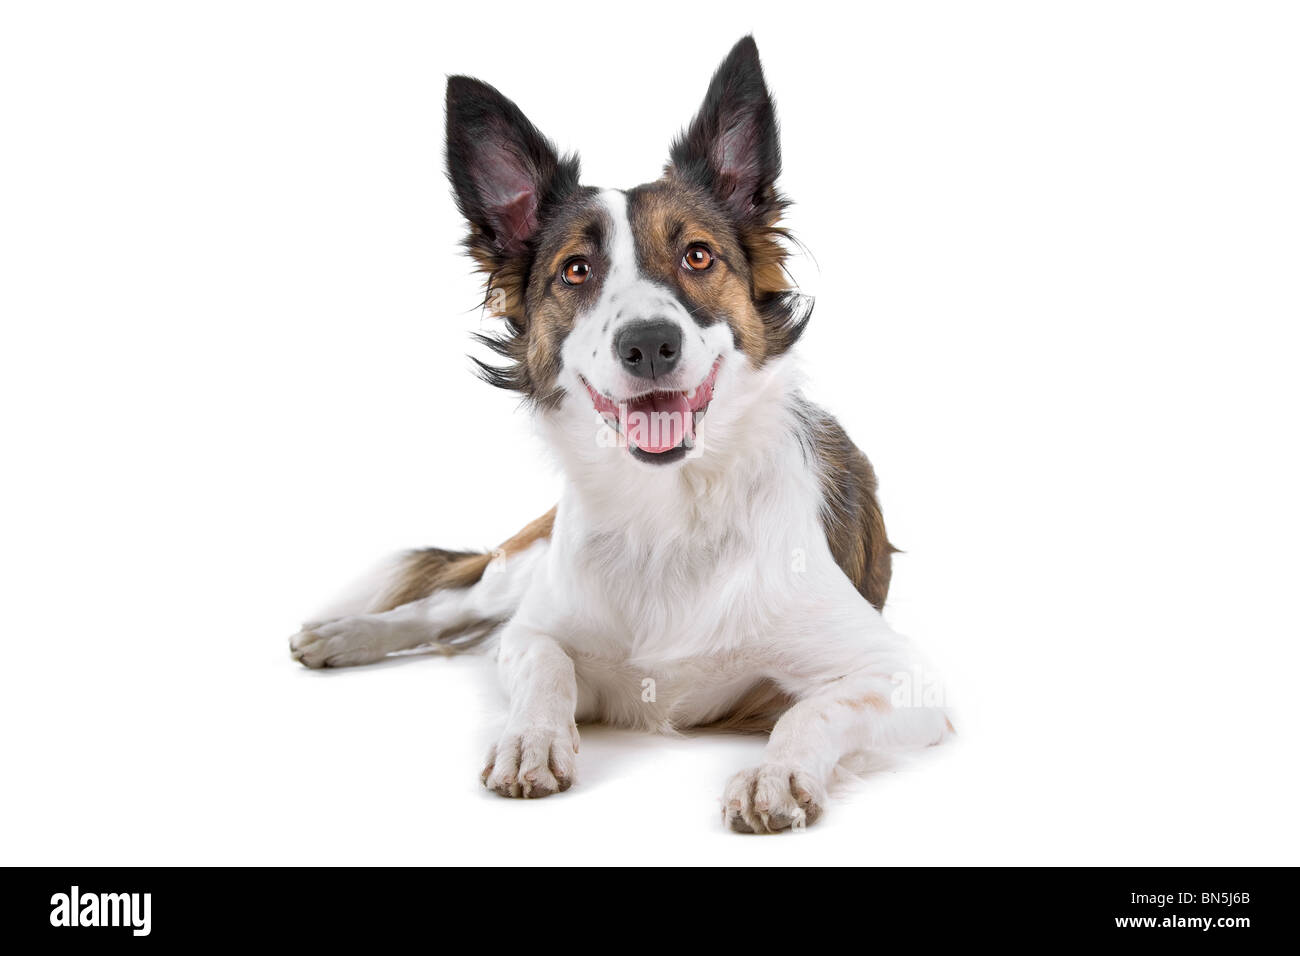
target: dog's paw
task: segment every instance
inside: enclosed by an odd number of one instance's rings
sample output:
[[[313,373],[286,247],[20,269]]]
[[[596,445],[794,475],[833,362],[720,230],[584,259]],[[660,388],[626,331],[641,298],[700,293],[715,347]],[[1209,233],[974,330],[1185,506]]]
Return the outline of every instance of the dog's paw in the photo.
[[[364,621],[358,618],[344,618],[338,620],[306,625],[290,639],[291,657],[309,668],[343,667],[369,663],[385,657],[386,650],[380,646]]]
[[[518,733],[506,732],[490,750],[481,777],[484,786],[503,796],[529,799],[543,797],[569,789],[576,777],[576,755],[579,740],[576,725],[568,728],[531,728]]]
[[[824,787],[810,774],[787,765],[766,764],[736,773],[724,791],[722,816],[725,824],[733,831],[744,833],[773,833],[788,829],[800,829],[815,822],[821,815],[826,799]]]

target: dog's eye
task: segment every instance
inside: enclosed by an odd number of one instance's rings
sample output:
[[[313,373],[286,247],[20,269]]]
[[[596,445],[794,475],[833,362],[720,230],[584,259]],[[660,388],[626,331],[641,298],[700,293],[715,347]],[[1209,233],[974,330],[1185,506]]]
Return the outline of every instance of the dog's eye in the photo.
[[[575,258],[567,262],[562,269],[561,276],[565,283],[572,286],[581,285],[589,278],[592,270],[588,260],[581,258]]]
[[[701,244],[694,244],[687,249],[681,264],[686,268],[693,271],[703,271],[709,269],[714,261],[714,256],[708,248]]]

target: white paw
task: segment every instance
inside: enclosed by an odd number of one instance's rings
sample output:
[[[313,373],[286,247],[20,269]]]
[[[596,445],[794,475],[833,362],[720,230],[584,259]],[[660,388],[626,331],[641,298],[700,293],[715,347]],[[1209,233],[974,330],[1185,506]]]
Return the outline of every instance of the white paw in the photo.
[[[567,728],[530,728],[519,733],[506,732],[490,750],[481,777],[484,786],[503,796],[522,798],[539,798],[569,789],[576,777],[576,756],[579,740],[576,726],[571,725]]]
[[[360,618],[343,618],[338,620],[308,625],[290,639],[291,657],[309,668],[342,667],[364,664],[381,659],[387,652],[376,629]]]
[[[777,764],[766,764],[737,773],[728,783],[723,796],[723,822],[734,831],[744,833],[773,833],[789,828],[800,829],[815,822],[821,814],[827,798],[824,788],[811,774],[789,766]]]

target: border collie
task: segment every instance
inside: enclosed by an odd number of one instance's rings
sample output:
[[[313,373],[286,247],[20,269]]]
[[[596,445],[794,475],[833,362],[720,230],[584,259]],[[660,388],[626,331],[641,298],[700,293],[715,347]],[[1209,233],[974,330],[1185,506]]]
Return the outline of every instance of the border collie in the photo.
[[[446,90],[446,168],[468,227],[467,249],[486,277],[487,306],[505,322],[501,335],[481,337],[505,362],[479,365],[486,381],[525,396],[567,479],[559,504],[489,554],[426,548],[396,557],[352,598],[305,626],[290,642],[294,658],[311,668],[358,665],[422,646],[465,648],[491,635],[509,702],[508,719],[482,770],[482,784],[504,797],[539,798],[567,790],[576,780],[579,722],[601,722],[667,732],[714,726],[770,732],[762,763],[733,775],[723,791],[723,820],[733,831],[762,833],[801,828],[822,814],[833,771],[850,754],[934,745],[953,731],[943,709],[897,694],[905,675],[919,672],[916,652],[882,620],[894,549],[886,538],[872,467],[834,418],[802,397],[791,353],[809,318],[810,302],[791,288],[786,271],[777,121],[754,42],[746,36],[726,56],[658,181],[624,190],[582,186],[576,156],[561,156],[512,101],[476,78],[452,76]]]

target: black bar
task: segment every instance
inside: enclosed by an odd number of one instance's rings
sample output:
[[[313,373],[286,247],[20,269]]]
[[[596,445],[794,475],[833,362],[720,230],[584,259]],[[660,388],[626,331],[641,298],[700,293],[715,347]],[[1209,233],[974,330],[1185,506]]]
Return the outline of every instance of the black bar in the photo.
[[[2,913],[8,934],[40,942],[151,945],[155,942],[247,943],[255,939],[338,944],[349,939],[373,943],[425,938],[431,950],[442,949],[458,926],[481,946],[521,944],[531,922],[555,945],[586,939],[600,945],[608,920],[627,921],[628,942],[658,940],[655,947],[695,944],[685,927],[704,919],[709,937],[729,926],[747,936],[753,927],[789,919],[791,930],[817,940],[825,934],[855,933],[867,951],[881,935],[913,942],[918,952],[939,946],[949,933],[980,940],[1028,941],[1122,939],[1183,943],[1199,939],[1232,946],[1292,928],[1291,869],[1160,868],[1156,869],[831,869],[818,873],[790,868],[627,874],[592,876],[579,871],[548,873],[539,869],[487,866],[478,869],[188,868],[8,868]],[[59,907],[75,886],[87,920],[118,921],[118,926],[73,926]],[[142,919],[148,893],[148,923]]]

